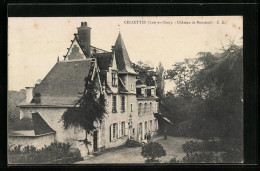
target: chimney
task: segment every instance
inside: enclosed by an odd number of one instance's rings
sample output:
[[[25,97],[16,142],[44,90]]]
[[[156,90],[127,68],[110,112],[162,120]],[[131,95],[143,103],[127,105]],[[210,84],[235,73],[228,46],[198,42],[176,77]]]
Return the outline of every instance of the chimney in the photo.
[[[78,29],[78,33],[79,41],[82,47],[83,47],[83,52],[84,50],[87,55],[87,57],[90,57],[91,55],[91,42],[90,44],[91,40],[91,33],[90,35],[91,28],[87,26],[87,22],[81,22],[81,27],[76,28]]]
[[[33,87],[25,87],[26,89],[26,103],[30,103],[33,98]]]

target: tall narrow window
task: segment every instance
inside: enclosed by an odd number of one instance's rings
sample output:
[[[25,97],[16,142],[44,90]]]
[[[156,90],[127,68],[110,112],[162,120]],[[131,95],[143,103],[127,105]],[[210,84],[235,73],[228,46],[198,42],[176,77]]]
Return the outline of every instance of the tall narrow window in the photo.
[[[147,96],[151,96],[151,89],[147,89]]]
[[[151,132],[153,128],[152,125],[152,120],[150,120],[150,130]]]
[[[130,107],[132,113],[133,111],[133,104],[130,104]]]
[[[121,112],[125,112],[125,96],[121,96]]]
[[[144,114],[145,113],[144,106],[143,104],[142,107],[142,112],[140,113]]]
[[[130,90],[133,91],[133,84],[130,84]]]
[[[146,120],[145,123],[145,134],[148,133],[148,125]]]
[[[153,112],[153,104],[154,103],[150,102],[150,110],[152,114]]]
[[[154,123],[154,130],[157,130],[157,120],[155,118]]]
[[[147,109],[147,103],[145,103],[144,106],[144,113],[146,113]]]
[[[140,116],[142,108],[142,103],[139,103],[138,108],[138,113]]]
[[[115,122],[113,125],[113,137],[112,135],[113,139],[117,138],[117,132],[118,134],[117,125]]]
[[[148,103],[147,106],[147,112],[149,115],[150,111],[150,103]]]
[[[141,95],[141,88],[136,88],[136,93],[137,95]]]
[[[112,73],[112,86],[117,86],[117,74],[116,73]]]
[[[121,122],[121,135],[124,136],[125,134],[125,122]]]
[[[117,112],[116,105],[116,96],[113,96],[112,99],[112,111],[113,113]]]

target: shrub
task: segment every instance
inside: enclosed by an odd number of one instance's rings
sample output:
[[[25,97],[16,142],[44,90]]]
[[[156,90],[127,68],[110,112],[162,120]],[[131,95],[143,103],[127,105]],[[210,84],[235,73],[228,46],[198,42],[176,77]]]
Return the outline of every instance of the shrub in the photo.
[[[43,163],[55,162],[58,160],[66,160],[67,163],[81,160],[80,151],[71,152],[70,150],[71,144],[67,143],[58,143],[54,142],[56,143],[51,143],[51,145],[43,147],[42,149],[37,149],[33,146],[27,146],[21,149],[21,145],[15,146],[17,147],[11,148],[9,146],[8,153],[8,158],[10,163],[25,163],[23,164],[30,163],[38,163],[36,164]]]
[[[221,158],[219,156],[212,152],[206,153],[207,152],[204,152],[200,153],[186,153],[186,155],[182,160],[183,163],[216,163],[221,162]]]
[[[222,159],[224,163],[232,163],[243,162],[243,154],[242,149],[234,148],[229,148],[227,151],[221,154]]]
[[[225,141],[200,141],[202,142],[192,140],[190,141],[186,141],[186,143],[182,145],[183,151],[187,153],[192,153],[198,151],[207,151],[222,152],[227,150],[229,142]]]
[[[128,139],[125,144],[126,147],[138,147],[142,146],[141,143],[137,142],[138,141]]]
[[[180,160],[175,159],[177,158],[173,158],[167,163],[182,163],[182,161]]]
[[[183,151],[186,153],[190,153],[201,150],[200,143],[197,141],[192,140],[190,141],[186,141],[186,143],[182,145]]]
[[[159,158],[166,155],[166,151],[164,149],[162,145],[156,142],[148,142],[150,143],[146,144],[143,146],[142,147],[141,155],[145,158],[147,158],[146,163],[156,163],[159,161],[154,159]]]

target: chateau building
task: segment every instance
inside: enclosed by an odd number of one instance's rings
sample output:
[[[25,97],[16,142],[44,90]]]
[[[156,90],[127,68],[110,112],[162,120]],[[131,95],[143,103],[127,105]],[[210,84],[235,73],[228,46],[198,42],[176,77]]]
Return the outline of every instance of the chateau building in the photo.
[[[156,84],[153,78],[148,79],[141,75],[139,75],[135,72],[120,32],[114,45],[110,52],[91,46],[91,28],[87,26],[87,22],[82,22],[77,34],[75,34],[67,53],[62,60],[58,60],[54,66],[40,83],[35,85],[35,87],[26,87],[26,100],[17,106],[20,107],[20,120],[9,131],[9,145],[33,145],[38,148],[48,145],[52,142],[67,142],[72,143],[72,147],[80,149],[82,156],[87,156],[87,150],[83,143],[78,141],[85,138],[85,131],[79,128],[76,129],[72,128],[65,131],[61,118],[63,114],[68,108],[73,107],[74,103],[79,97],[79,92],[84,91],[84,78],[91,74],[92,78],[98,85],[97,91],[104,93],[107,103],[107,115],[100,124],[96,124],[96,129],[88,136],[91,141],[90,152],[95,153],[108,148],[124,145],[127,139],[133,139],[139,141],[146,139],[148,133],[155,135],[158,129],[158,122],[154,115],[158,110],[158,106],[156,94]]]

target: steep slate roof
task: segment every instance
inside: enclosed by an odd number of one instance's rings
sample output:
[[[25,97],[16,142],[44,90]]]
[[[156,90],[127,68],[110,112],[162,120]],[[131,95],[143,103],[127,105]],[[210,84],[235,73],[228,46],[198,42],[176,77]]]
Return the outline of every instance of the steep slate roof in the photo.
[[[37,111],[36,113],[32,113],[32,118],[23,118],[11,126],[10,127],[10,135],[13,136],[37,136],[45,134],[56,133],[56,131],[52,129],[40,115]]]
[[[65,61],[57,62],[41,83],[34,88],[34,93],[41,93],[41,102],[34,105],[70,105],[74,104],[74,101],[79,98],[79,93],[83,91],[85,82],[84,83],[84,78],[88,76],[90,68],[93,67],[91,64],[92,59],[86,59],[82,60],[75,61],[77,60]],[[21,105],[26,105],[22,103]],[[35,104],[30,104],[33,105]]]
[[[136,83],[136,85],[144,85],[144,84],[141,80],[137,80]]]
[[[97,60],[97,63],[101,71],[102,70],[108,70],[112,65],[113,58],[112,54],[114,53],[110,52],[107,52],[109,53],[105,53],[93,54],[93,58],[94,56]]]
[[[136,80],[136,85],[143,85],[141,84],[145,85],[150,86],[155,86],[155,82],[153,78],[151,76],[143,75],[139,75],[139,77],[137,81]]]
[[[114,51],[115,49],[115,54],[117,66],[119,71],[119,73],[129,73],[136,74],[132,66],[132,62],[131,62],[129,57],[124,43],[120,32],[119,34],[116,41]]]

